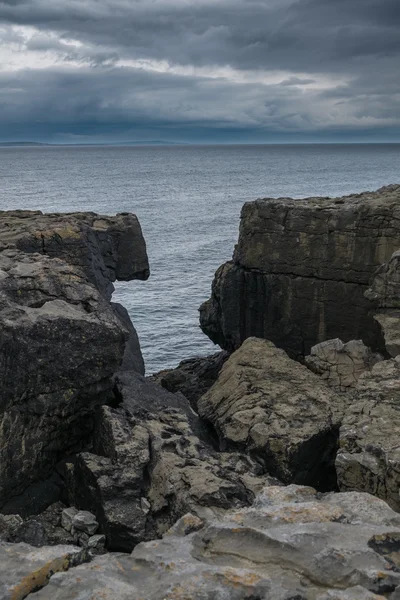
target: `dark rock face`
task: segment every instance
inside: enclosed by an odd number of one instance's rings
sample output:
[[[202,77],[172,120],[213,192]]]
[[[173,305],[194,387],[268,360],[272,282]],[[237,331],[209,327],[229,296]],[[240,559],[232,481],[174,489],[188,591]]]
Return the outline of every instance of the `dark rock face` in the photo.
[[[101,217],[93,214],[49,215],[16,211],[0,215],[0,507],[36,481],[44,479],[61,457],[82,447],[93,427],[93,409],[112,397],[112,377],[121,365],[130,333],[118,311],[109,302],[114,278],[142,278],[148,275],[146,252],[139,224],[134,216]],[[136,366],[140,370],[141,351],[136,345]],[[8,502],[7,510],[12,513],[12,504]]]
[[[245,454],[216,452],[208,442],[206,430],[182,394],[172,394],[134,373],[120,374],[119,387],[122,403],[116,410],[106,406],[100,409],[94,434],[95,445],[92,453],[80,453],[74,462],[65,466],[65,470],[70,503],[95,513],[106,536],[108,549],[128,552],[138,543],[161,535],[187,512],[206,518],[232,507],[249,505],[260,488],[272,479],[262,475],[260,467]]]
[[[282,199],[267,199],[246,203],[242,210],[239,239],[232,261],[217,269],[213,284],[211,297],[200,309],[201,328],[212,340],[228,350],[236,349],[249,336],[267,338],[296,358],[302,358],[309,353],[312,346],[327,339],[339,338],[344,342],[354,339],[361,339],[374,350],[383,349],[383,340],[379,326],[370,313],[374,305],[364,294],[376,269],[390,258],[400,245],[400,185],[392,185],[374,192],[334,199],[324,198],[309,198],[304,200]]]
[[[148,379],[160,385],[172,393],[181,392],[189,401],[194,410],[197,410],[197,403],[199,398],[207,392],[210,387],[214,384],[223,365],[229,357],[229,353],[223,351],[213,355],[184,360],[176,368],[162,371],[151,376]]]

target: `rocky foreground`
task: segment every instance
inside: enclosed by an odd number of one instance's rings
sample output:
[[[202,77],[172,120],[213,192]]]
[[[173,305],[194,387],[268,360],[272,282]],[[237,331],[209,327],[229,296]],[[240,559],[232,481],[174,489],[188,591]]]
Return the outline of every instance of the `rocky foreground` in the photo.
[[[33,597],[58,600],[130,599],[267,600],[337,600],[400,599],[400,206],[400,186],[389,186],[376,192],[335,199],[265,199],[244,205],[239,240],[232,260],[217,271],[211,299],[201,308],[201,324],[206,333],[226,350],[209,358],[186,360],[177,368],[146,379],[137,335],[124,308],[110,302],[114,279],[145,279],[150,275],[144,239],[135,215],[100,216],[90,213],[59,215],[19,212],[0,214],[0,600]]]

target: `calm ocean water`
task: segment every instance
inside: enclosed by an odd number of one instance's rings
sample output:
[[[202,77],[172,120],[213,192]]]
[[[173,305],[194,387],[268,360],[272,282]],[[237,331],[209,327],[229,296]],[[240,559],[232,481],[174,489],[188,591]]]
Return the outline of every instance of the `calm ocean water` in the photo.
[[[230,258],[237,239],[240,209],[244,201],[267,196],[281,196],[338,195],[374,189],[387,184],[400,182],[400,145],[326,145],[274,146],[52,147],[0,148],[0,209],[39,209],[45,211],[93,211],[109,214],[130,210],[138,215],[146,238],[152,277],[146,282],[117,283],[115,298],[126,306],[139,333],[148,373],[176,365],[182,358],[214,352],[216,348],[200,330],[198,324],[198,306],[208,297],[214,272],[221,263]]]

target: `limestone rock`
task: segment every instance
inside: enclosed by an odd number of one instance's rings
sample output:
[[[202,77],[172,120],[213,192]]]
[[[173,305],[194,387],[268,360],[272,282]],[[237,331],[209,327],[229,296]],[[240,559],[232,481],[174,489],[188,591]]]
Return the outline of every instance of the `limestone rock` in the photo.
[[[386,349],[390,356],[395,357],[400,353],[400,251],[394,252],[389,261],[381,266],[376,273],[371,286],[365,293],[366,297],[373,302],[377,310],[374,317],[381,327],[384,336]]]
[[[320,489],[331,489],[336,485],[333,463],[337,448],[339,427],[343,409],[343,398],[330,390],[320,378],[305,367],[290,359],[283,350],[276,348],[270,341],[249,337],[224,365],[216,383],[199,401],[199,412],[201,416],[211,422],[218,431],[222,446],[242,447],[263,463],[266,471],[286,483],[293,482],[317,485]]]
[[[367,494],[350,493],[319,495],[315,490],[292,485],[288,487],[268,487],[259,495],[254,506],[228,511],[199,530],[185,536],[167,535],[161,540],[139,544],[130,556],[114,554],[98,557],[91,563],[52,577],[49,585],[37,594],[37,600],[90,600],[101,596],[104,600],[142,598],[149,600],[247,600],[380,600],[391,597],[400,584],[399,561],[400,517],[382,501]]]
[[[262,486],[271,479],[261,474],[261,469],[252,459],[239,453],[221,453],[214,450],[207,436],[207,432],[183,395],[170,393],[135,373],[119,374],[119,390],[123,401],[118,409],[103,407],[99,413],[94,438],[96,442],[93,453],[80,453],[74,463],[65,470],[71,504],[95,513],[107,538],[107,547],[112,550],[131,550],[138,542],[162,535],[182,516],[190,512],[201,518],[207,518],[235,506],[249,505]]]
[[[343,389],[354,386],[362,373],[372,368],[374,364],[383,358],[379,355],[373,354],[370,349],[365,346],[361,340],[352,340],[344,344],[341,340],[337,339],[322,342],[311,349],[311,354],[305,358],[305,363],[310,370],[319,375],[331,386]]]
[[[200,321],[203,331],[216,343],[226,350],[235,350],[247,337],[254,336],[268,339],[288,352],[291,357],[302,358],[308,354],[312,346],[325,340],[339,338],[345,342],[354,339],[360,339],[375,351],[384,349],[380,327],[372,318],[373,301],[364,296],[374,272],[400,248],[400,185],[392,185],[379,190],[340,198],[274,199],[268,198],[246,203],[242,210],[239,238],[232,260],[218,269],[213,282],[211,298],[200,309]]]
[[[398,358],[381,362],[375,365],[370,373],[364,373],[358,380],[353,401],[347,407],[340,433],[340,446],[336,461],[336,467],[340,489],[366,491],[386,500],[395,509],[400,511],[400,449],[399,445],[400,431],[400,362]]]
[[[87,551],[71,546],[55,546],[39,548],[34,548],[26,544],[11,544],[0,542],[0,600],[22,600],[32,592],[35,592],[47,584],[52,575],[80,564],[87,560]]]
[[[91,213],[81,213],[66,215],[44,215],[39,212],[13,211],[0,213],[0,370],[2,377],[0,388],[0,511],[14,512],[18,496],[29,486],[46,479],[53,467],[64,455],[80,450],[87,441],[93,427],[94,408],[113,397],[113,377],[123,361],[128,340],[133,334],[117,309],[109,303],[115,279],[147,278],[148,266],[145,244],[135,215],[101,216]],[[26,495],[23,508],[29,514],[30,497]],[[135,364],[140,371],[141,354]],[[40,505],[40,499],[34,498],[35,506]],[[133,349],[131,340],[128,344],[132,355]]]

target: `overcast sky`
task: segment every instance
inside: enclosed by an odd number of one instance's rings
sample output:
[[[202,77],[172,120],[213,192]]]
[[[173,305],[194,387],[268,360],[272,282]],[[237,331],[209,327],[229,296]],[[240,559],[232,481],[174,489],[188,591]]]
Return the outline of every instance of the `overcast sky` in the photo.
[[[400,141],[400,0],[4,0],[0,1],[0,139],[81,142],[158,139],[181,141],[254,142],[305,141]]]

